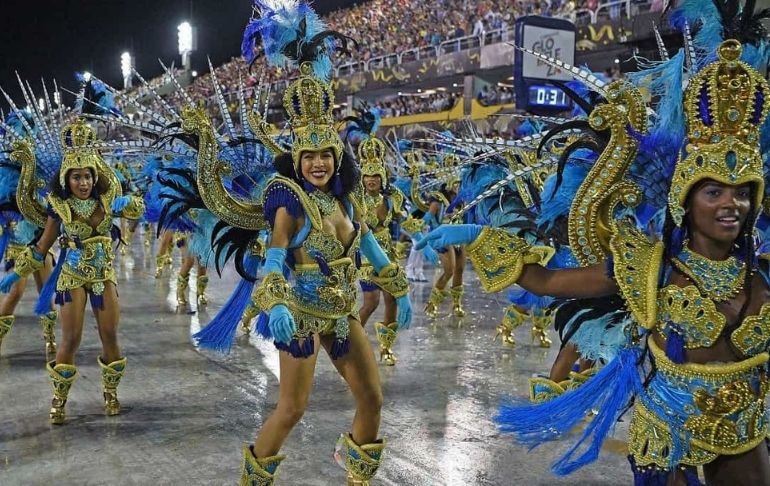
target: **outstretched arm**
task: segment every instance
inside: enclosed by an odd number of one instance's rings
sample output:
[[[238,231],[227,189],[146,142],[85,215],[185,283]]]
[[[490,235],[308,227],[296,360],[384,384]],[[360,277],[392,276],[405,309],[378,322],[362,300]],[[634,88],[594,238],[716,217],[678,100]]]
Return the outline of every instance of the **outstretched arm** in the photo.
[[[520,286],[537,295],[546,295],[559,298],[590,298],[616,294],[619,290],[614,280],[607,274],[606,263],[600,263],[591,266],[571,269],[549,269],[536,264],[525,265],[517,282]]]

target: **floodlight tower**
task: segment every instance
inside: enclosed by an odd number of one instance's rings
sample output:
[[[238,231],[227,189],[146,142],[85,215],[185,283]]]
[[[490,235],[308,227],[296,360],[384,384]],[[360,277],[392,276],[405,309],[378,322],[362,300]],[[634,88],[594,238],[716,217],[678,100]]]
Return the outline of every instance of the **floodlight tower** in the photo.
[[[121,56],[121,70],[123,77],[124,89],[128,89],[131,88],[132,84],[133,58],[129,52],[124,52]]]
[[[194,30],[192,26],[189,22],[185,21],[178,26],[178,49],[182,59],[182,66],[187,73],[191,70],[191,53],[195,50],[194,35]]]

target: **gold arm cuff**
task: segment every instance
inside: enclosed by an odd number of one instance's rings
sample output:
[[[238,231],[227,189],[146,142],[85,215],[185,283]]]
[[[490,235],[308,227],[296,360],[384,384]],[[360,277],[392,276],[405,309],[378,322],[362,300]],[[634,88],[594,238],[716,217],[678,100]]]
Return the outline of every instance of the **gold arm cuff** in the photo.
[[[409,290],[408,282],[404,270],[397,263],[391,263],[383,267],[378,273],[372,273],[368,279],[395,298],[398,298],[407,295]]]
[[[277,272],[271,272],[265,276],[260,284],[257,288],[254,294],[253,299],[257,306],[261,311],[268,312],[276,305],[283,304],[288,306],[291,294],[291,290],[284,276]]]
[[[477,272],[480,281],[485,291],[490,292],[497,292],[515,283],[519,278],[524,264],[546,264],[554,254],[554,249],[547,247],[534,247],[522,238],[499,229],[484,227],[477,239],[467,246],[467,253]]]
[[[35,259],[32,253],[32,248],[27,247],[15,258],[13,271],[23,278],[25,278],[42,268],[44,264],[44,261],[39,261]]]
[[[121,212],[121,217],[128,219],[139,219],[142,215],[145,209],[144,201],[140,198],[131,195],[131,201]]]

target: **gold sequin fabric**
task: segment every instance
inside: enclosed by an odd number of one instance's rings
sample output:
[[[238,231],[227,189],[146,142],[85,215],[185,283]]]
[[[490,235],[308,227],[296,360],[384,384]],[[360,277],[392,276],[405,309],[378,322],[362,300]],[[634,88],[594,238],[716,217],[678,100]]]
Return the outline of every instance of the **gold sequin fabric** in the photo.
[[[114,257],[110,237],[94,237],[80,242],[80,256],[77,260],[77,264],[73,265],[69,261],[65,261],[57,285],[57,293],[83,287],[97,295],[101,295],[105,287],[105,282],[117,283],[115,272],[113,266]]]

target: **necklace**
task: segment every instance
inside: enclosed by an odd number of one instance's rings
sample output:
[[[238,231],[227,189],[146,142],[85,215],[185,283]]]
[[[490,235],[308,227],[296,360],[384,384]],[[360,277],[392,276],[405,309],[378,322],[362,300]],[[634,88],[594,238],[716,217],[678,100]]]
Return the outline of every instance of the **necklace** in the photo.
[[[94,213],[97,207],[97,200],[92,198],[86,199],[85,200],[74,197],[67,198],[67,203],[75,214],[84,219],[88,220]]]
[[[315,190],[307,194],[315,203],[318,207],[323,217],[328,217],[335,213],[338,207],[338,200],[331,194],[319,190]]]
[[[367,192],[364,195],[364,200],[367,208],[372,209],[376,211],[383,203],[384,197],[381,193],[374,196],[370,196]]]
[[[711,260],[690,250],[685,242],[684,248],[673,262],[676,268],[692,281],[706,296],[716,301],[727,301],[738,295],[742,288],[746,269],[745,263],[732,256],[722,261]]]

